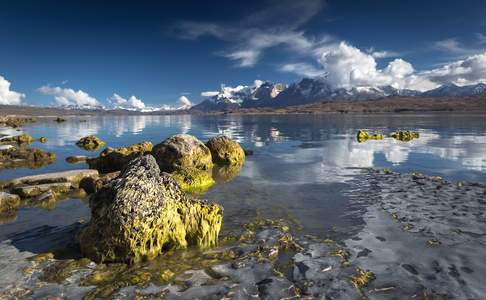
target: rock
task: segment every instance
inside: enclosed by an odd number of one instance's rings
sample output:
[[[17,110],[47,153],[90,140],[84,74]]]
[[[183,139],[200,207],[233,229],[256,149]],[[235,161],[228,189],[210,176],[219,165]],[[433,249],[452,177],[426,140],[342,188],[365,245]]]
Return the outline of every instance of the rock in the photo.
[[[149,155],[132,160],[119,177],[103,187],[90,197],[90,206],[92,210],[91,220],[81,232],[79,236],[80,247],[83,254],[96,261],[113,261],[133,263],[146,259],[150,259],[169,249],[185,247],[189,245],[204,247],[216,245],[222,221],[222,210],[219,205],[191,199],[187,197],[173,178],[165,173],[161,173],[154,157]]]
[[[161,143],[154,146],[152,154],[156,159],[161,170],[167,172],[173,172],[177,170],[184,169],[189,167],[201,170],[210,170],[213,166],[211,154],[210,150],[199,140],[193,136],[185,134],[178,134],[168,138]]]
[[[6,193],[7,192],[0,192],[0,213],[6,213],[17,210],[20,204],[20,199],[18,195]]]
[[[242,165],[245,159],[245,153],[240,144],[223,135],[219,135],[221,136],[214,137],[208,140],[206,146],[210,149],[212,157],[214,163],[226,165]]]
[[[210,171],[206,170],[200,170],[193,167],[189,167],[177,170],[171,174],[174,179],[178,182],[181,187],[183,191],[195,194],[205,193],[215,182]]]
[[[418,139],[419,138],[419,134],[418,132],[406,131],[398,131],[391,134],[391,137],[397,140],[404,141],[410,141],[414,139]]]
[[[54,121],[58,123],[64,122],[67,120],[63,119],[65,118],[57,117]]]
[[[37,148],[15,147],[9,147],[9,148],[0,150],[0,169],[5,168],[15,168],[20,167],[37,168],[53,163],[56,159],[55,153],[47,152]]]
[[[244,149],[244,152],[245,156],[250,156],[254,155],[254,151],[251,149]]]
[[[0,139],[0,143],[5,144],[9,144],[13,143],[18,144],[31,144],[33,141],[34,140],[31,135],[25,133],[20,135],[14,136],[7,136]]]
[[[86,162],[88,158],[87,156],[83,156],[80,155],[76,156],[70,156],[66,158],[66,162],[74,164],[77,163]]]
[[[10,181],[5,184],[6,188],[18,187],[24,185],[34,185],[54,183],[70,183],[73,188],[78,188],[81,180],[88,177],[98,177],[99,175],[98,170],[86,169],[82,169],[78,170],[75,170],[56,172],[42,174],[23,177],[18,178]]]
[[[11,188],[11,192],[18,195],[23,198],[27,198],[37,196],[50,191],[56,193],[65,193],[70,191],[73,187],[70,182],[60,182],[56,183],[50,183],[31,185],[22,186]]]
[[[46,143],[48,139],[45,137],[41,137],[37,140],[41,143]]]
[[[226,182],[230,181],[239,175],[241,171],[242,167],[241,163],[240,165],[230,165],[218,166],[214,168],[213,169],[213,175],[214,179],[218,182]]]
[[[90,150],[92,151],[97,150],[104,145],[105,145],[105,142],[93,135],[92,135],[81,138],[76,144],[77,146],[86,150]]]
[[[357,141],[361,143],[370,139],[377,140],[381,140],[384,138],[382,134],[375,134],[373,135],[368,132],[364,130],[359,130],[357,134]]]
[[[17,128],[22,126],[25,124],[35,122],[36,120],[32,118],[14,117],[10,116],[6,116],[4,117],[0,117],[0,126],[6,126],[14,128]]]
[[[89,194],[94,193],[101,189],[104,185],[108,183],[120,175],[120,171],[116,171],[116,172],[107,173],[103,175],[98,178],[94,177],[87,177],[82,180],[81,181],[79,185],[79,186]]]
[[[102,173],[106,173],[123,170],[128,164],[132,160],[136,158],[144,155],[151,152],[153,147],[152,143],[148,142],[141,142],[143,143],[134,144],[130,146],[126,147],[116,148],[106,148],[100,153],[99,157],[93,158],[89,158],[87,162],[91,169],[96,169]]]

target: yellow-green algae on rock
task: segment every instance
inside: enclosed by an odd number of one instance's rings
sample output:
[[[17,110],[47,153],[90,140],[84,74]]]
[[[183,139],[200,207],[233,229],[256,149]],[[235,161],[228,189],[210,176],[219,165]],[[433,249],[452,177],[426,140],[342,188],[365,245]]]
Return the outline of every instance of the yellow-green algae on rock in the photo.
[[[397,140],[404,141],[410,141],[414,139],[418,139],[419,137],[419,133],[410,131],[406,130],[408,131],[397,131],[391,134],[391,137]]]
[[[171,174],[174,179],[178,182],[181,187],[183,191],[194,194],[199,194],[207,192],[208,189],[215,184],[215,180],[214,180],[210,171],[204,170],[200,170],[193,167],[189,167],[181,169],[175,171]]]
[[[376,140],[381,140],[384,138],[382,134],[378,133],[379,134],[371,134],[368,132],[364,130],[359,130],[357,134],[357,141],[361,143],[371,139]]]
[[[239,175],[241,171],[243,165],[239,164],[237,165],[231,165],[215,166],[213,169],[213,176],[216,182],[227,182],[233,179]]]
[[[138,157],[142,156],[151,152],[153,147],[152,143],[148,142],[142,142],[140,143],[131,145],[126,147],[116,148],[107,148],[102,151],[98,157],[88,159],[87,162],[90,168],[96,169],[101,173],[106,173],[118,171],[123,170],[128,164],[132,160]]]
[[[174,179],[166,173],[161,173],[154,157],[149,154],[132,161],[118,178],[112,181],[90,197],[90,206],[92,210],[92,216],[90,222],[81,232],[79,236],[80,247],[83,254],[96,261],[119,262],[132,263],[153,258],[165,251],[172,248],[182,248],[192,245],[207,247],[216,245],[222,221],[222,210],[219,205],[188,198]]]
[[[96,150],[102,147],[106,143],[94,135],[90,135],[82,138],[76,142],[76,145],[81,148],[87,150]]]
[[[224,135],[220,135],[209,139],[206,145],[211,152],[212,158],[214,163],[226,165],[240,165],[244,163],[245,158],[245,154],[243,149],[240,144]]]

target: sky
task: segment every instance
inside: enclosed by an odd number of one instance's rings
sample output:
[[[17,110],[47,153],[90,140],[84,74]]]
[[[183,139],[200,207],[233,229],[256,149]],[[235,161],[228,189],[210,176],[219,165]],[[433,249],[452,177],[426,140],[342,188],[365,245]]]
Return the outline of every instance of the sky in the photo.
[[[296,82],[305,77],[325,76],[334,87],[345,87],[391,85],[398,88],[426,90],[451,82],[462,85],[486,82],[486,0],[455,1],[318,0],[240,1],[134,1],[45,1],[3,0],[0,5],[0,104],[114,106],[138,109],[163,106],[180,107],[200,102],[208,92],[217,90],[222,86],[252,85],[255,80],[288,83]]]

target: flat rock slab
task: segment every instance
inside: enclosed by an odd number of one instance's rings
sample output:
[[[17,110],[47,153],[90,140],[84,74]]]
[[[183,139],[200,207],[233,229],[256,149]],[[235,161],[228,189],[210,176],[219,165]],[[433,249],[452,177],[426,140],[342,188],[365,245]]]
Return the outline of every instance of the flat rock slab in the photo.
[[[12,180],[5,185],[8,187],[14,187],[24,185],[35,185],[51,183],[60,183],[67,182],[71,183],[73,187],[77,188],[79,186],[79,182],[83,179],[89,177],[95,178],[99,176],[98,170],[88,169],[80,169],[78,170],[73,170],[58,172],[48,173],[23,177],[18,178]]]
[[[34,185],[31,185],[16,187],[11,190],[11,192],[18,195],[23,198],[34,197],[42,194],[49,191],[57,193],[65,193],[70,191],[73,187],[72,183],[68,182],[60,182],[56,183],[50,183]]]

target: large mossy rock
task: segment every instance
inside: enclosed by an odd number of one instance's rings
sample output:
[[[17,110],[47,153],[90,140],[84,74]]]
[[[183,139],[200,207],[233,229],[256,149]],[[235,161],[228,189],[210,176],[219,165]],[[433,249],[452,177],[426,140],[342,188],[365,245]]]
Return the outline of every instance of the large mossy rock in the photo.
[[[92,210],[91,220],[78,236],[82,253],[95,261],[115,261],[132,263],[152,258],[171,248],[181,248],[191,245],[204,247],[216,245],[222,221],[222,210],[219,205],[196,200],[189,199],[174,179],[166,173],[161,173],[156,161],[153,156],[147,155],[131,161],[120,176],[103,187],[90,197],[90,206]]]
[[[92,151],[97,150],[102,147],[106,143],[94,135],[90,135],[82,138],[77,142],[76,143],[77,146],[83,149]]]
[[[101,173],[108,173],[123,170],[128,164],[132,160],[138,157],[142,156],[151,152],[153,147],[152,143],[148,142],[141,142],[143,143],[134,144],[130,146],[126,147],[116,148],[107,148],[102,151],[98,157],[88,159],[87,162],[91,169],[97,169]]]
[[[240,144],[223,135],[210,138],[206,144],[206,145],[210,150],[212,156],[213,162],[218,164],[229,165],[243,165],[245,158],[245,153],[243,149]]]
[[[156,159],[161,171],[170,172],[191,167],[201,170],[210,170],[213,165],[210,150],[199,140],[193,136],[185,134],[178,134],[168,138],[161,143],[154,146],[152,153]]]

